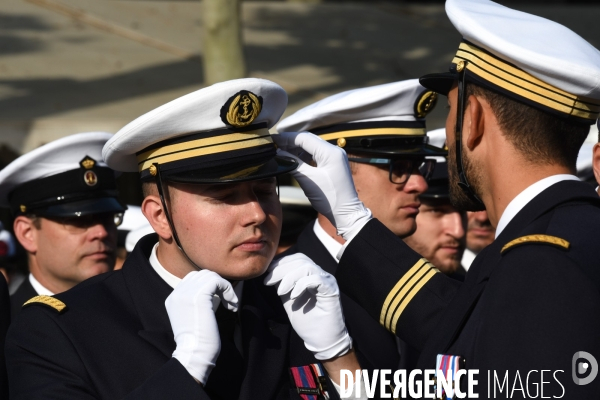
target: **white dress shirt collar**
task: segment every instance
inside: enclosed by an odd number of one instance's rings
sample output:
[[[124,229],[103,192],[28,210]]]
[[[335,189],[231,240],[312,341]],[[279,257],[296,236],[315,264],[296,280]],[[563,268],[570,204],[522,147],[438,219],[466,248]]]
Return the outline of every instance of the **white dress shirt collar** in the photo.
[[[338,242],[328,234],[325,231],[319,223],[318,219],[315,221],[313,229],[315,234],[324,246],[334,259],[337,262],[339,262],[337,255],[341,249],[343,245]]]
[[[172,274],[164,268],[157,258],[157,248],[159,243],[156,243],[153,248],[150,256],[149,261],[151,265],[158,275],[171,287],[175,289],[182,279]]]
[[[42,285],[32,274],[29,274],[29,280],[36,293],[39,295],[43,295],[52,296],[56,293],[53,293]]]
[[[497,238],[510,222],[518,213],[522,209],[541,192],[553,185],[561,181],[568,180],[580,180],[576,176],[568,174],[559,174],[557,175],[549,176],[531,185],[514,198],[508,205],[504,211],[496,227],[495,238]]]
[[[182,279],[172,274],[164,268],[160,262],[157,257],[157,248],[159,243],[156,243],[153,248],[150,256],[149,261],[151,265],[158,275],[170,286],[175,289]],[[240,304],[241,304],[243,287],[243,281],[238,281],[234,288],[234,291],[237,297]],[[217,295],[213,295],[213,311],[215,311],[220,303],[220,297]]]
[[[461,262],[461,264],[466,271],[468,271],[472,263],[476,257],[477,255],[472,251],[467,248],[465,248]]]

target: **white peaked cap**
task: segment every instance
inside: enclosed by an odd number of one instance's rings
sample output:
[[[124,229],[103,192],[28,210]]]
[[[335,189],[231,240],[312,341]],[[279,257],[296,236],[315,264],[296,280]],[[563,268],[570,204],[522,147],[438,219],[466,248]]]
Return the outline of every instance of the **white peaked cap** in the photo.
[[[314,128],[324,127],[342,123],[347,123],[373,121],[415,121],[422,118],[415,116],[415,104],[427,89],[422,86],[417,79],[403,81],[356,89],[347,91],[333,95],[303,108],[280,122],[277,126],[277,132],[296,131],[310,131]]]
[[[474,44],[511,63],[543,81],[572,94],[600,99],[600,52],[580,36],[561,24],[538,16],[515,10],[488,0],[447,0],[445,8],[449,19],[464,38]]]
[[[234,96],[243,89],[263,99],[259,114],[251,121],[253,125],[264,124],[268,130],[278,121],[287,106],[287,94],[278,84],[264,79],[247,78],[218,83],[183,96],[161,106],[139,117],[122,128],[106,145],[103,152],[104,157],[108,165],[115,170],[127,172],[139,172],[136,154],[142,150],[166,140],[173,139],[199,132],[208,132],[231,128],[221,117],[221,111],[224,105]]]

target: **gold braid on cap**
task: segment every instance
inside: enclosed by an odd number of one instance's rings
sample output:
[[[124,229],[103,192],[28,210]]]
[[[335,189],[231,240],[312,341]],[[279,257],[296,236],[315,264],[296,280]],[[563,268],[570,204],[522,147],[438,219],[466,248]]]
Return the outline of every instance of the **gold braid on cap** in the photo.
[[[528,73],[467,42],[462,42],[452,62],[458,66],[466,64],[466,69],[481,78],[507,91],[538,104],[542,105],[558,112],[583,119],[595,121],[600,115],[600,100],[574,95],[540,80]]]
[[[245,132],[236,132],[174,144],[156,148],[137,155],[138,167],[140,172],[146,169],[151,168],[153,163],[163,164],[190,158],[255,147],[267,144],[274,144],[268,129],[264,128]]]

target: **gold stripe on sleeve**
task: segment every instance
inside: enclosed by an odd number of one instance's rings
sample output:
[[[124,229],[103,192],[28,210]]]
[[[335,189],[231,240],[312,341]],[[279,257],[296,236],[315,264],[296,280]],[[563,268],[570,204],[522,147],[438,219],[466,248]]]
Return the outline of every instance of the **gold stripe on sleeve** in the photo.
[[[393,317],[391,321],[389,330],[395,334],[398,320],[405,309],[415,296],[421,289],[435,274],[439,272],[438,270],[432,268],[418,281],[416,283],[405,298],[401,301],[397,309],[393,313]]]
[[[430,271],[434,273],[438,270],[433,269],[430,264],[426,259],[422,258],[405,274],[401,278],[388,294],[383,304],[380,316],[380,324],[390,331],[395,330],[395,325],[392,326],[393,321],[397,321],[401,313],[416,293],[412,292],[414,288],[418,286],[419,282],[423,279],[430,280]],[[399,308],[403,309],[398,313]]]

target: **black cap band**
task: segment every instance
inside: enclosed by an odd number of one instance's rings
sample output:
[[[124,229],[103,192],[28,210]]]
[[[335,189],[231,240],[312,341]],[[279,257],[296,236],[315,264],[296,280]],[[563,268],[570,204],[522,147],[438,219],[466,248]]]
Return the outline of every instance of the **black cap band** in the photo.
[[[52,206],[70,203],[88,199],[112,197],[117,198],[118,194],[115,180],[114,171],[108,168],[95,166],[91,168],[81,168],[64,172],[47,177],[36,179],[25,183],[15,188],[9,196],[10,209],[14,215],[32,212]]]

